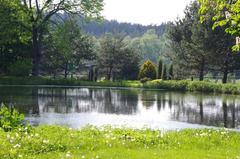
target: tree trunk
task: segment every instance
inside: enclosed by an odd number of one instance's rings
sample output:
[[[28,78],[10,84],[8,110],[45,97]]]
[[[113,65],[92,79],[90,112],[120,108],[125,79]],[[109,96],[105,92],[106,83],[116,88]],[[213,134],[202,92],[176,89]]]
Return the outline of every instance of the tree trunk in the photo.
[[[228,75],[228,68],[225,68],[223,74],[223,76],[222,83],[225,84],[227,83]]]
[[[203,57],[202,59],[200,71],[199,77],[199,81],[203,81],[204,79],[204,72],[205,64],[205,60]]]
[[[114,68],[110,67],[109,70],[108,74],[107,75],[107,80],[111,80],[112,70]]]
[[[96,82],[98,78],[98,69],[96,67],[94,70],[94,81]]]
[[[225,61],[224,64],[223,76],[222,83],[225,84],[227,83],[228,76],[229,70],[229,55],[228,53]]]
[[[88,79],[89,81],[93,81],[94,71],[93,70],[93,66],[91,66],[89,70]]]
[[[32,71],[32,75],[35,76],[39,76],[40,65],[41,49],[40,47],[41,43],[41,37],[40,32],[38,27],[34,26],[32,28],[32,43],[33,47],[32,60],[33,66]]]

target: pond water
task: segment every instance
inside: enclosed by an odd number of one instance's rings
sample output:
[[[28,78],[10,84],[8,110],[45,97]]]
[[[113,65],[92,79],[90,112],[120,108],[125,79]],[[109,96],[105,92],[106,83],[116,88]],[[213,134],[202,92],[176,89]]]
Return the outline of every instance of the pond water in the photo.
[[[172,92],[160,90],[127,89],[113,88],[103,88],[51,87],[31,87],[9,86],[0,86],[0,102],[8,105],[13,106],[26,116],[27,121],[34,125],[49,124],[65,125],[74,128],[79,128],[89,124],[98,126],[107,125],[132,127],[139,128],[146,127],[156,129],[177,130],[175,129],[192,128],[219,127],[233,128],[240,131],[240,100],[239,96],[227,95],[219,95],[192,93]]]

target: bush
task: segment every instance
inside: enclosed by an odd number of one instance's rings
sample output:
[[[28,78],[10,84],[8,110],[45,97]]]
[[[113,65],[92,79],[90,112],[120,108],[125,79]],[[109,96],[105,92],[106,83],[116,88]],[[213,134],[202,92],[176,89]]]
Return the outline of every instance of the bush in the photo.
[[[190,91],[208,92],[210,92],[221,93],[222,92],[222,88],[221,84],[219,84],[203,81],[192,81],[194,82],[190,82],[187,89]]]
[[[8,67],[9,75],[16,76],[29,76],[30,72],[31,74],[32,64],[30,59],[25,59],[23,60],[19,60],[12,64]]]
[[[224,86],[223,84],[222,93],[231,94],[239,94],[240,92],[240,87],[237,85],[229,84],[225,84]]]
[[[147,60],[147,62],[146,60],[142,66],[141,66],[139,74],[139,79],[148,78],[152,79],[156,79],[156,75],[157,73],[155,65],[149,60]]]
[[[5,131],[10,131],[17,128],[22,127],[24,123],[23,124],[24,120],[24,116],[23,114],[19,114],[19,112],[17,110],[13,109],[12,111],[7,108],[6,106],[2,106],[0,110],[0,128],[1,128]]]
[[[187,90],[187,87],[189,83],[190,82],[186,80],[176,81],[168,81],[158,80],[155,80],[151,81],[144,85],[145,87],[150,88],[165,89],[170,90],[185,91]]]

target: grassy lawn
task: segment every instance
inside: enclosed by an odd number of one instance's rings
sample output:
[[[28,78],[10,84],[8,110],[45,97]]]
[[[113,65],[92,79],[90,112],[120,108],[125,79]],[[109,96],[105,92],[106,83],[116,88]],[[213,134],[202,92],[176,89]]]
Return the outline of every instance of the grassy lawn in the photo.
[[[0,158],[22,158],[26,159],[30,158],[43,159],[62,159],[66,158],[107,159],[157,159],[161,158],[168,159],[240,159],[240,133],[224,130],[214,130],[210,129],[198,130],[188,130],[165,132],[150,130],[147,129],[137,130],[125,128],[112,128],[108,127],[100,128],[89,126],[80,130],[73,130],[65,127],[49,126],[39,126],[29,131],[23,130],[17,130],[9,132],[0,131]]]

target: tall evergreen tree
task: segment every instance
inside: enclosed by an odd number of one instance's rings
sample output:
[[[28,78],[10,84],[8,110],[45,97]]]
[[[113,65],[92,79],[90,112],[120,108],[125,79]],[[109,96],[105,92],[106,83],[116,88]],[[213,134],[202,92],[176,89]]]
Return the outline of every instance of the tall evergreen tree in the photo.
[[[163,69],[161,77],[162,80],[167,80],[167,66],[165,65],[163,65]]]
[[[163,63],[161,59],[159,59],[158,63],[157,76],[158,79],[161,79],[163,68]]]
[[[170,80],[174,79],[173,66],[173,64],[171,64],[169,70],[169,80]]]

